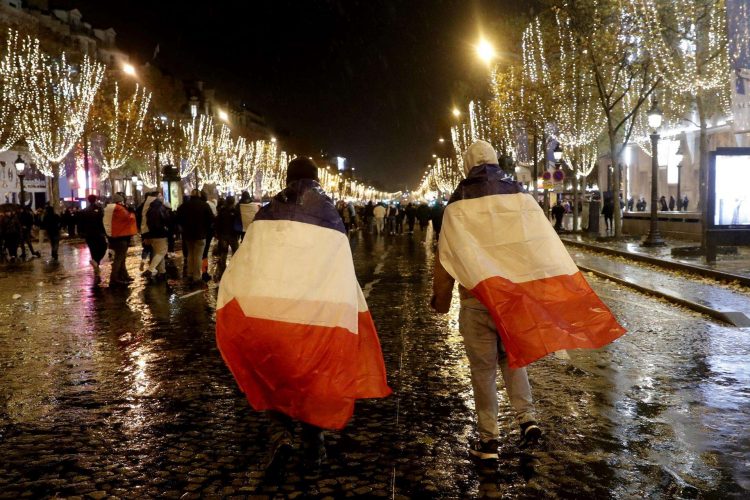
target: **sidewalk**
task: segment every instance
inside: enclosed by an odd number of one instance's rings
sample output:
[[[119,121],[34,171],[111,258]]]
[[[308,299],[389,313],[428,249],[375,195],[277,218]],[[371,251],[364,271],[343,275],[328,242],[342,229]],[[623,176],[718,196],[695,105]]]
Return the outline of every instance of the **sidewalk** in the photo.
[[[736,281],[745,286],[750,286],[750,247],[737,247],[737,255],[719,255],[716,262],[712,264],[704,263],[702,257],[674,256],[670,253],[673,248],[697,246],[696,242],[665,238],[666,245],[662,247],[647,248],[640,245],[640,239],[628,237],[618,241],[612,239],[602,240],[591,236],[564,232],[561,236],[562,241],[567,244],[623,257],[636,261],[641,261],[660,266],[689,272],[725,281]]]
[[[679,273],[656,270],[650,267],[622,262],[622,258],[615,258],[578,249],[571,249],[570,254],[580,269],[648,294],[660,297],[737,327],[750,327],[750,294],[732,290],[724,287],[686,278]]]

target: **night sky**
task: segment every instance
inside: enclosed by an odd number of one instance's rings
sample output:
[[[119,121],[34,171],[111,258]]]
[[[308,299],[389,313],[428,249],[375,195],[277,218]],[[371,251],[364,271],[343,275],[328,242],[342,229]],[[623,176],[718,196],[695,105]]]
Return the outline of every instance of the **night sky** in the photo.
[[[407,0],[395,1],[361,0],[280,0],[236,2],[207,1],[198,3],[150,0],[107,1],[95,0],[52,0],[51,8],[79,8],[85,20],[100,28],[114,27],[118,34],[118,46],[134,55],[140,64],[150,59],[157,44],[161,47],[157,64],[176,76],[203,80],[217,89],[219,99],[235,98],[244,100],[250,108],[263,114],[272,127],[290,133],[281,140],[291,152],[313,155],[321,151],[347,157],[357,169],[358,176],[374,180],[392,190],[415,186],[431,154],[439,152],[437,140],[439,136],[449,137],[450,109],[483,83],[488,69],[475,59],[472,46],[482,29],[489,38],[501,43],[507,29],[501,27],[520,12],[528,12],[530,2],[519,0]],[[502,50],[519,51],[518,47],[498,47]]]

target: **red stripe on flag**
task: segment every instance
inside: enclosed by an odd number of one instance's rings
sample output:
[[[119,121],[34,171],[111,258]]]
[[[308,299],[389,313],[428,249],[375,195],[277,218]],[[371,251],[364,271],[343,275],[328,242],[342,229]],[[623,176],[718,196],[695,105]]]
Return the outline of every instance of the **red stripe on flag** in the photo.
[[[355,399],[384,397],[392,393],[386,382],[385,369],[378,339],[369,311],[359,313],[359,334],[354,334],[343,328],[315,326],[247,317],[235,299],[217,311],[216,333],[219,350],[252,407],[257,410],[277,410],[296,419],[324,428],[342,429],[352,416]]]
[[[489,278],[479,283],[472,292],[489,310],[496,324],[511,367],[520,368],[554,351],[582,348],[599,348],[611,342],[626,332],[588,284],[582,274],[578,272],[572,275],[563,275],[521,283],[515,283],[500,277]]]

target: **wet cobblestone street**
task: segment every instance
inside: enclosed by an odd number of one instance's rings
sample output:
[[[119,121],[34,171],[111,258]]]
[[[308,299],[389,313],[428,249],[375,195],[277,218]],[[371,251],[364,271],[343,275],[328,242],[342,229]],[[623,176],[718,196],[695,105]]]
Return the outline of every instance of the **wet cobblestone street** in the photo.
[[[216,349],[214,334],[215,284],[195,294],[176,280],[146,286],[140,277],[124,291],[94,285],[84,244],[64,244],[59,267],[40,260],[0,268],[0,498],[38,497],[125,498],[167,497],[336,498],[352,496],[394,498],[552,497],[577,498],[745,498],[750,494],[750,329],[728,327],[692,312],[592,276],[586,277],[630,333],[601,351],[570,352],[570,359],[551,355],[528,368],[544,438],[535,449],[519,450],[518,431],[501,390],[501,460],[492,467],[469,460],[466,446],[474,431],[473,405],[468,366],[458,328],[458,303],[446,317],[428,310],[434,249],[430,232],[374,238],[357,233],[351,238],[356,270],[378,329],[394,396],[358,403],[354,418],[343,432],[328,434],[328,461],[318,473],[304,468],[296,458],[289,464],[285,480],[277,484],[264,481],[261,465],[267,455],[266,416],[251,411]],[[132,247],[128,263],[132,277],[138,276],[138,248]]]

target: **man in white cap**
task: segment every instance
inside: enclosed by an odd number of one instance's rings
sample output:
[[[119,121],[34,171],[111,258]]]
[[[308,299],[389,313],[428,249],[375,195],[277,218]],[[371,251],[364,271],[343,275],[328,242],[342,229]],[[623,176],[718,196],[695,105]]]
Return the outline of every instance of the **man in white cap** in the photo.
[[[489,312],[482,302],[463,286],[459,286],[461,305],[459,316],[459,327],[470,364],[478,427],[479,439],[471,443],[469,451],[475,458],[486,459],[498,459],[499,433],[498,423],[497,368],[499,363],[510,403],[514,410],[517,422],[521,425],[522,441],[528,442],[538,439],[542,433],[536,422],[530,387],[525,368],[509,369],[507,358],[495,324]],[[493,180],[499,180],[504,176],[492,145],[484,141],[477,141],[469,147],[464,159],[465,176],[471,178],[473,174],[479,174],[479,168],[475,173],[475,167],[482,166],[481,177],[488,176]],[[434,293],[431,304],[437,312],[448,313],[455,279],[443,267],[437,257],[434,281]]]
[[[499,363],[510,404],[520,427],[521,445],[525,446],[539,439],[543,434],[536,421],[529,382],[525,366],[553,352],[569,349],[602,347],[625,333],[611,313],[591,289],[535,200],[501,170],[496,153],[488,142],[478,141],[470,146],[464,156],[465,179],[457,187],[444,213],[443,227],[435,269],[431,307],[440,314],[449,312],[454,281],[458,281],[461,301],[459,324],[470,365],[477,417],[479,439],[470,445],[470,454],[481,459],[498,459],[498,406],[496,377]]]

